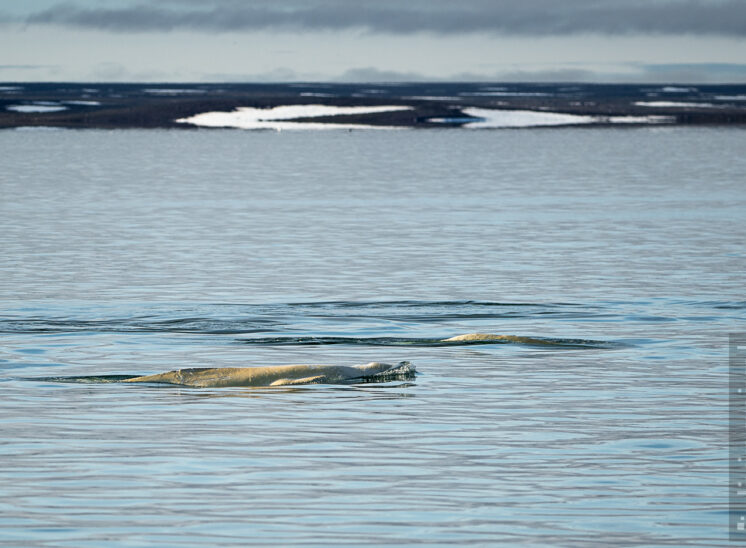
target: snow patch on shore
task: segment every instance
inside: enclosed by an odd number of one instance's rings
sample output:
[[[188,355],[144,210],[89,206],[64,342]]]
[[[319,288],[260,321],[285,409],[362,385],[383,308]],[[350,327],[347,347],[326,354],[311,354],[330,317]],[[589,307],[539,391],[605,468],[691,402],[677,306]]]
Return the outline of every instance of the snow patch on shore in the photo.
[[[666,93],[682,93],[697,92],[699,88],[693,87],[688,87],[670,86],[666,86],[662,88],[661,87],[660,91]]]
[[[714,97],[717,100],[744,101],[746,101],[746,95],[719,95]]]
[[[339,129],[370,128],[377,127],[365,125],[291,121],[301,118],[314,118],[328,116],[378,113],[405,110],[412,110],[411,106],[354,106],[346,107],[322,105],[286,105],[265,109],[246,107],[240,107],[231,112],[208,112],[176,120],[177,123],[186,123],[204,127],[216,127],[246,129],[273,129],[277,130],[294,129]]]
[[[142,90],[147,94],[166,96],[186,95],[199,94],[203,94],[208,91],[204,89],[180,88],[146,88]]]
[[[623,115],[621,116],[612,116],[605,118],[600,118],[599,121],[615,124],[652,124],[671,123],[675,121],[675,117],[670,116],[652,115],[645,116]]]
[[[463,92],[459,93],[460,96],[469,97],[549,97],[554,95],[550,93],[541,92],[497,91],[478,91],[474,92]]]
[[[406,96],[402,98],[406,100],[431,101],[462,101],[463,99],[462,97],[452,96],[429,96],[426,95],[422,96]]]
[[[673,101],[638,101],[633,103],[635,106],[653,107],[657,107],[661,108],[670,107],[674,108],[679,107],[693,107],[714,108],[718,108],[721,106],[710,103],[681,102]]]
[[[314,97],[329,98],[336,97],[336,95],[328,93],[314,92],[301,92],[299,95],[302,97]]]
[[[7,110],[22,113],[46,113],[57,112],[67,110],[68,107],[61,105],[39,104],[34,104],[32,105],[10,105],[6,107]]]
[[[54,131],[67,131],[67,129],[62,127],[46,126],[19,126],[14,128],[10,128],[14,131],[31,132],[36,132],[43,131],[41,132]]]
[[[461,127],[473,129],[502,128],[539,127],[596,124],[653,124],[668,123],[675,120],[669,116],[601,116],[568,114],[542,111],[485,109],[479,108],[467,108],[462,111],[467,115],[477,120],[467,123]]]
[[[540,112],[525,110],[505,110],[474,108],[466,108],[462,111],[469,116],[479,120],[465,124],[463,127],[476,129],[497,128],[511,128],[589,124],[599,121],[596,117],[584,115],[578,115],[548,112]]]

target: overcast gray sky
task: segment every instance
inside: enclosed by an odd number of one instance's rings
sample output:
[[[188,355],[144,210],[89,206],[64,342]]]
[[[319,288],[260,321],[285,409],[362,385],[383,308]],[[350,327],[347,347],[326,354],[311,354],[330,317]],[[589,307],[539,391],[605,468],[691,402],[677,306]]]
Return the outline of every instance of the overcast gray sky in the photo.
[[[0,4],[0,81],[323,81],[471,80],[689,82],[746,82],[746,0],[406,0],[162,0],[149,2],[142,0],[25,0]]]

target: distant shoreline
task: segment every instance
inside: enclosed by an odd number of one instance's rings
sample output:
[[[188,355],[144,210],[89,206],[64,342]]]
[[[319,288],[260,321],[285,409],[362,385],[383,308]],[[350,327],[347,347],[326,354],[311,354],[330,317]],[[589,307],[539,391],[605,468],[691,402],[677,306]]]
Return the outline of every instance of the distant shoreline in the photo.
[[[415,128],[585,126],[666,124],[671,125],[746,125],[746,85],[667,85],[589,84],[466,83],[339,84],[310,83],[276,84],[102,84],[82,83],[0,83],[0,128],[37,127],[118,129],[137,128],[195,129],[197,125],[177,121],[212,112],[230,113],[239,108],[260,109],[271,119],[273,108],[297,105],[314,105],[339,108],[318,108],[310,114],[298,108],[299,118],[280,118],[289,127],[319,126]],[[221,127],[255,127],[250,125]]]

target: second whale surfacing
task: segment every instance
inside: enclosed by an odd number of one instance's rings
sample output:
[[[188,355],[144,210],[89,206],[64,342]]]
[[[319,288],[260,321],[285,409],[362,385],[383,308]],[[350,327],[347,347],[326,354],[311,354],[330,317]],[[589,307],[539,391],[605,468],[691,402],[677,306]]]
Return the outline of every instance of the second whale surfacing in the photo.
[[[532,337],[509,335],[503,335],[484,333],[470,333],[467,334],[456,336],[441,340],[441,342],[496,342],[501,341],[530,344],[548,344],[545,340]]]
[[[350,366],[320,365],[292,365],[236,368],[198,368],[182,369],[163,373],[132,378],[122,381],[130,383],[160,383],[196,387],[271,387],[310,384],[341,384],[361,382],[381,382],[415,377],[416,369],[408,362],[401,362],[395,365],[376,362],[366,364]]]

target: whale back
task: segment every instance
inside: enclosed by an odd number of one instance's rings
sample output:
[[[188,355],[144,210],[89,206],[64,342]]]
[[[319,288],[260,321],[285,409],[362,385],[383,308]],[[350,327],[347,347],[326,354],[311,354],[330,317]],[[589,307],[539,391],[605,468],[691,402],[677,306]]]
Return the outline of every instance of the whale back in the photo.
[[[442,339],[442,342],[483,342],[500,341],[538,345],[542,345],[551,344],[544,340],[526,336],[504,335],[481,333],[469,333],[445,339]]]
[[[381,379],[382,375],[396,376],[405,374],[410,375],[414,373],[414,368],[407,362],[402,362],[396,366],[378,362],[371,362],[367,364],[352,366],[314,365],[293,365],[237,368],[197,368],[183,369],[152,375],[137,377],[125,380],[124,382],[135,382],[162,383],[196,387],[261,386],[283,386],[301,384],[328,383],[332,384],[359,379]]]

